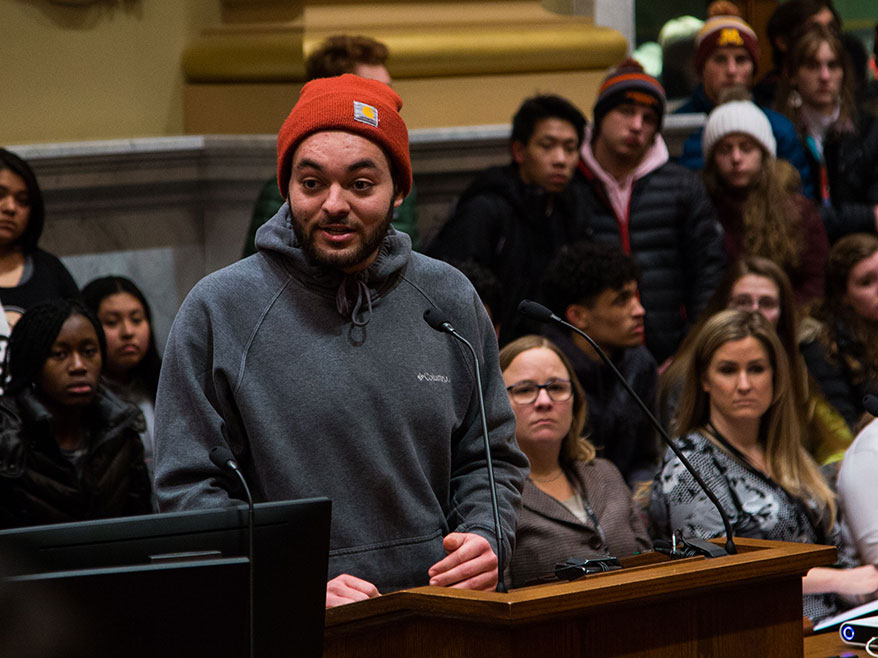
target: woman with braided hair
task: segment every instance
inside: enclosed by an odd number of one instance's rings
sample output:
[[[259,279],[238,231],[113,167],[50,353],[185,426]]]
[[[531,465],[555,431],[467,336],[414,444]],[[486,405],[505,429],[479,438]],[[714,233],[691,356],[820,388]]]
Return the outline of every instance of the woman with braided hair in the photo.
[[[5,394],[0,400],[0,528],[150,513],[151,509],[151,489],[138,432],[142,421],[137,408],[118,399],[98,383],[107,348],[101,324],[87,307],[73,300],[54,300],[29,307],[13,329],[4,366]]]

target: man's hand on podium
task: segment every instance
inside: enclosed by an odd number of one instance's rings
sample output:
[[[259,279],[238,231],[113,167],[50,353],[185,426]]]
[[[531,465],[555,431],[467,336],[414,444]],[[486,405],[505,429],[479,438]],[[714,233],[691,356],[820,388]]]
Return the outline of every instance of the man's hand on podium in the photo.
[[[353,602],[360,601],[380,596],[378,589],[371,583],[348,574],[341,574],[328,582],[326,592],[326,608],[329,608]]]
[[[443,539],[443,545],[448,555],[428,569],[429,585],[488,591],[496,590],[498,578],[498,559],[486,538],[473,533],[451,533]]]

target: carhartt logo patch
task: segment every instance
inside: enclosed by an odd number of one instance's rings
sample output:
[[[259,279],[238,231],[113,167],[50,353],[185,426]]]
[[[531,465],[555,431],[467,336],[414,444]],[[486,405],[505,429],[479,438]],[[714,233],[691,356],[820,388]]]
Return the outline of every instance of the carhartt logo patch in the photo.
[[[378,112],[375,107],[358,101],[354,101],[354,120],[370,125],[374,127],[378,127]]]

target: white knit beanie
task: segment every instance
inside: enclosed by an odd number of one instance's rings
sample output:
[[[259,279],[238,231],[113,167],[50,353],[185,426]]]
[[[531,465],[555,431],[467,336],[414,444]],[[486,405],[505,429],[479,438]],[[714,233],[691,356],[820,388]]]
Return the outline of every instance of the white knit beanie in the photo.
[[[724,137],[733,133],[741,133],[750,136],[762,145],[771,156],[776,156],[776,143],[770,123],[764,112],[751,101],[731,101],[717,106],[711,113],[704,128],[702,138],[702,152],[705,160],[709,158],[711,152],[716,143]]]

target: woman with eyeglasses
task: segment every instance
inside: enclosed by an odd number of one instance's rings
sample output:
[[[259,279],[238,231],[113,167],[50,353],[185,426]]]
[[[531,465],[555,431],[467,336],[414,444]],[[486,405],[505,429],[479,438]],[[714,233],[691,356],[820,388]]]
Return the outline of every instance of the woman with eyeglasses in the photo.
[[[585,395],[566,356],[550,341],[540,336],[530,335],[515,340],[500,351],[500,364],[516,421],[516,440],[530,461],[531,469],[522,494],[522,509],[516,532],[516,545],[509,568],[510,587],[520,587],[541,576],[552,573],[554,566],[570,557],[585,559],[610,556],[621,557],[651,548],[650,541],[629,489],[617,468],[609,461],[595,457],[595,447],[581,434],[585,421]]]
[[[804,422],[803,445],[820,465],[839,461],[854,438],[843,418],[824,398],[817,383],[810,377],[799,349],[800,325],[789,279],[780,267],[769,259],[756,256],[747,256],[730,265],[723,279],[707,305],[701,317],[685,340],[671,365],[661,376],[659,382],[659,401],[667,426],[676,414],[677,402],[685,380],[688,375],[687,364],[693,350],[695,339],[708,319],[724,309],[729,309],[758,312],[768,320],[777,333],[788,360],[792,393],[800,417]]]

